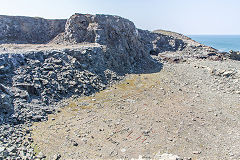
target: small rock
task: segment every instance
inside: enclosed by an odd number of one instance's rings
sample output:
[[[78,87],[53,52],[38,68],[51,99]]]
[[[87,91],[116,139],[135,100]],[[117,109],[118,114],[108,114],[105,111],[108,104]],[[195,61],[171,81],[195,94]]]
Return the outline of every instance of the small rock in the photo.
[[[30,130],[26,130],[26,134],[29,134],[30,132]]]
[[[160,152],[158,153],[154,156],[154,159],[163,160],[176,160],[180,158],[179,156],[171,154],[166,153],[162,154]]]
[[[0,146],[0,153],[4,151],[5,149],[5,147]]]
[[[240,91],[235,91],[236,94],[240,94]]]
[[[45,158],[47,157],[41,152],[36,156],[36,157],[40,159]]]
[[[78,146],[78,144],[79,143],[75,142],[74,141],[73,146]]]
[[[8,152],[12,153],[16,153],[17,152],[17,148],[14,146],[7,148]]]
[[[232,71],[226,71],[221,75],[227,77],[228,77],[232,75],[233,75],[234,72]]]
[[[121,152],[125,153],[123,152],[126,152],[126,150],[127,149],[123,148],[122,147]]]
[[[81,139],[83,142],[87,143],[87,137],[86,139],[85,137]]]
[[[61,157],[61,155],[59,154],[57,154],[53,156],[53,159],[55,160],[59,160]]]
[[[193,151],[193,154],[201,154],[201,151]]]
[[[31,142],[33,142],[33,138],[32,137],[28,137],[28,141]]]
[[[233,153],[229,153],[229,154],[232,158],[234,155]]]

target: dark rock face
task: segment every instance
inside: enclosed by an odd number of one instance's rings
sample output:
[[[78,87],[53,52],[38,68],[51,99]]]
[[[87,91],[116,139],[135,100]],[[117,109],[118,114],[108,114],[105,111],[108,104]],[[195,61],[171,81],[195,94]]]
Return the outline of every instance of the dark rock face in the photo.
[[[1,112],[5,114],[12,113],[13,109],[13,102],[12,104],[13,98],[12,100],[13,95],[12,94],[4,85],[0,84],[0,108]]]
[[[39,18],[24,17],[4,16],[0,16],[0,43],[36,43],[43,44],[49,42],[55,44],[66,44],[89,43],[97,43],[101,45],[105,45],[113,50],[123,57],[132,57],[132,60],[141,59],[149,56],[149,52],[152,55],[158,55],[159,53],[184,51],[182,53],[186,55],[191,54],[196,56],[205,57],[214,52],[216,52],[216,50],[210,48],[202,45],[194,41],[187,37],[177,33],[160,30],[153,32],[137,29],[132,22],[119,16],[105,15],[78,14],[76,13],[67,20],[50,20]],[[128,67],[130,62],[126,63]],[[126,61],[129,58],[125,58]]]
[[[26,17],[16,16],[0,16],[0,43],[40,43],[46,43],[48,42],[55,37],[55,36],[64,31],[66,20],[49,20],[41,18]]]
[[[232,51],[228,52],[230,53],[230,57],[231,59],[240,61],[240,52],[230,50]]]
[[[176,63],[183,62],[190,58],[205,59],[218,60],[222,60],[227,57],[226,56],[215,49],[207,46],[205,46],[181,34],[173,32],[161,30],[159,30],[152,32],[138,29],[139,34],[142,44],[143,44],[150,55],[157,56],[157,59],[161,59],[172,63]]]
[[[138,29],[139,35],[143,44],[145,44],[146,47],[151,55],[157,55],[160,53],[168,51],[176,52],[177,51],[181,51],[185,48],[187,44],[181,39],[176,38],[171,36],[155,33],[145,30]]]
[[[67,20],[65,28],[64,39],[70,43],[75,43],[88,42],[93,43],[95,42],[95,38],[93,30],[88,29],[89,25],[91,21],[91,17],[90,15],[76,14],[72,16]]]
[[[196,42],[189,38],[183,35],[177,33],[166,31],[160,30],[152,32],[145,30],[138,29],[139,34],[142,42],[150,53],[150,54],[155,55],[157,55],[166,52],[172,52],[181,53],[186,55],[189,54],[193,56],[198,54],[207,55],[214,52],[214,54],[217,50],[207,46],[205,46],[197,42]]]

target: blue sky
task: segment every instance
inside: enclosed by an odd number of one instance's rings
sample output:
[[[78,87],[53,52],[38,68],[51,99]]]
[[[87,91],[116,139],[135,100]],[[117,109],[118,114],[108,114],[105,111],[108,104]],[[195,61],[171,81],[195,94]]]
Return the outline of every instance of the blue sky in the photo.
[[[174,31],[186,34],[236,34],[240,35],[240,0],[0,0],[0,15],[14,15],[33,16],[48,18],[67,18],[76,13],[105,14],[109,14],[118,15],[133,21],[138,28],[150,30],[162,29]]]

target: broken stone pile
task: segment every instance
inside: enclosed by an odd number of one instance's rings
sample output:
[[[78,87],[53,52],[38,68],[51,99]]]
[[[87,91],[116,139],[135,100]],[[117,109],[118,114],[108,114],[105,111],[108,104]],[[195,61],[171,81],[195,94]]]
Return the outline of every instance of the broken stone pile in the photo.
[[[1,105],[2,117],[11,117],[16,118],[16,122],[22,122],[26,120],[40,121],[46,118],[46,114],[52,113],[54,109],[47,105],[53,104],[65,98],[69,98],[73,95],[79,96],[83,95],[87,96],[99,91],[105,89],[108,84],[121,79],[123,74],[134,72],[134,65],[140,65],[133,61],[132,63],[133,67],[129,66],[128,70],[124,68],[127,66],[124,60],[124,58],[118,57],[119,60],[113,58],[117,52],[104,51],[100,45],[99,47],[95,47],[87,48],[85,47],[73,50],[69,49],[61,50],[55,50],[35,52],[26,53],[21,55],[17,54],[13,56],[5,54],[1,56],[1,60],[6,63],[1,65],[1,71],[2,75],[1,82]],[[112,57],[114,61],[107,61]],[[128,65],[130,65],[131,65],[130,61]]]

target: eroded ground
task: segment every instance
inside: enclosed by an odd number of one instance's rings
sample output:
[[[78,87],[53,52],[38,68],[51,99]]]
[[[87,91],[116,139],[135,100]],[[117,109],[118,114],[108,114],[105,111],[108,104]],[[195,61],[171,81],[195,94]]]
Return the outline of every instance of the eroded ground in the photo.
[[[238,92],[232,91],[230,87],[234,87],[235,90],[239,88],[239,82],[234,79],[218,77],[211,74],[210,69],[215,68],[222,67],[219,62],[201,61],[194,61],[189,63],[177,64],[165,64],[163,69],[160,72],[152,74],[128,75],[124,81],[90,97],[85,97],[73,100],[69,100],[69,105],[56,114],[48,116],[50,121],[34,124],[32,136],[39,151],[46,155],[47,159],[51,159],[58,154],[61,155],[61,159],[100,159],[139,158],[139,154],[144,158],[157,158],[156,154],[170,153],[184,157],[191,157],[194,159],[240,159],[240,109],[239,96]],[[224,62],[226,66],[231,66],[239,71],[239,63],[228,62]]]

